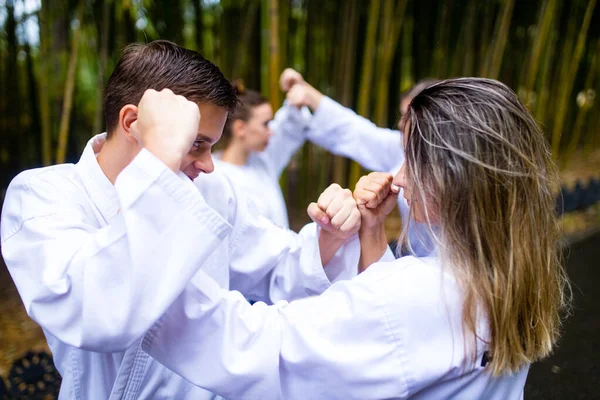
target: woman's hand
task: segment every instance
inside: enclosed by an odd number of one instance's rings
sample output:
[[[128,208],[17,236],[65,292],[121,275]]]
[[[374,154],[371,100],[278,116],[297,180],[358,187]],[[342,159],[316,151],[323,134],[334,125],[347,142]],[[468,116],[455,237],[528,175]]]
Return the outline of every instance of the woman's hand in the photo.
[[[361,178],[357,184],[353,195],[355,199],[359,210],[361,214],[361,227],[359,234],[361,250],[361,254],[359,264],[359,273],[363,271],[375,262],[379,261],[386,251],[388,247],[384,224],[385,219],[395,206],[397,201],[399,188],[392,184],[392,175],[386,173],[374,172]]]
[[[393,177],[390,173],[374,172],[368,175],[361,177],[356,186],[353,195],[361,215],[362,225],[362,229],[371,229],[383,225],[387,216],[394,208],[397,202],[399,188],[391,184]]]

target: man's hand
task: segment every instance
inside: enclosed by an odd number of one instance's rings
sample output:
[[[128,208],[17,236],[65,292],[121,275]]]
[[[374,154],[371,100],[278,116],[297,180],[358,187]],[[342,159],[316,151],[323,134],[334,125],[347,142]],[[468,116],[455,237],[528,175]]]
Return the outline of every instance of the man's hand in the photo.
[[[198,134],[200,114],[198,105],[182,96],[176,95],[169,89],[164,89],[159,92],[152,89],[145,91],[138,105],[137,118],[131,125],[131,133],[140,145],[151,152],[171,169],[175,172],[179,171],[180,165],[183,158],[190,150]]]
[[[323,192],[316,203],[311,203],[308,208],[308,214],[313,221],[319,225],[321,229],[335,238],[344,241],[357,233],[361,225],[361,216],[351,191],[347,189],[343,189],[337,184],[332,184]]]
[[[286,68],[282,73],[280,77],[280,86],[282,91],[286,92],[290,90],[294,85],[305,82],[302,75],[294,69],[290,68]]]
[[[399,189],[391,184],[393,177],[390,173],[374,172],[368,175],[361,177],[356,186],[353,195],[361,215],[362,223],[362,227],[365,229],[373,228],[383,224],[387,216],[393,209],[397,201]]]

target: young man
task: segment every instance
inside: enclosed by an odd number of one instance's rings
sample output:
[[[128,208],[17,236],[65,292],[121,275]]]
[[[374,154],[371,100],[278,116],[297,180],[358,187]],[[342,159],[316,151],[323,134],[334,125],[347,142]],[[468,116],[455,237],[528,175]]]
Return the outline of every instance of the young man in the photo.
[[[6,195],[1,224],[2,253],[28,313],[43,329],[63,380],[60,399],[150,398],[155,399],[208,399],[214,396],[177,376],[146,355],[140,348],[142,338],[188,285],[194,285],[194,277],[202,270],[225,288],[238,288],[251,298],[275,301],[322,293],[333,279],[351,275],[354,271],[344,270],[338,248],[359,229],[360,216],[351,195],[333,186],[308,210],[312,218],[321,221],[322,230],[310,225],[298,235],[276,227],[262,219],[253,218],[240,195],[226,180],[198,178],[199,174],[212,172],[211,147],[220,138],[227,115],[236,105],[236,95],[217,67],[196,53],[169,42],[161,41],[126,47],[108,83],[104,105],[107,133],[90,139],[79,162],[25,171],[13,180]]]

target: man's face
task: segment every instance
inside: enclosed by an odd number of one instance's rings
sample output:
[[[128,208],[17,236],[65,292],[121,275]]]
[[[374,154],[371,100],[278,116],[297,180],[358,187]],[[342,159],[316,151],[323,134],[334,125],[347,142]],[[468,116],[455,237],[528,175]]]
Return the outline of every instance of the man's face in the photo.
[[[211,153],[212,147],[221,137],[228,114],[225,108],[209,103],[201,103],[199,107],[201,117],[199,126],[198,135],[190,150],[181,163],[180,170],[193,181],[200,173],[211,173],[214,169]]]
[[[244,143],[247,150],[251,152],[260,152],[264,151],[268,144],[272,133],[268,125],[273,118],[273,111],[270,104],[263,104],[252,108],[249,120],[244,123]]]

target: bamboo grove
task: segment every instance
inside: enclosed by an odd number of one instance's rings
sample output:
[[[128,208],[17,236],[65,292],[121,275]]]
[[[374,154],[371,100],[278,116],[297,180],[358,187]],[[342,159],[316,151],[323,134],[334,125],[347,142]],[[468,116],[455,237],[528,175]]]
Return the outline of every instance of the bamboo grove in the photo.
[[[600,12],[594,0],[203,0],[0,0],[0,188],[5,188],[9,180],[22,168],[75,161],[88,138],[103,130],[102,109],[103,87],[122,48],[129,42],[168,39],[197,50],[218,65],[229,79],[241,78],[247,87],[261,90],[277,109],[285,96],[278,89],[278,76],[287,65],[297,69],[321,91],[381,126],[395,126],[400,95],[420,79],[427,77],[442,78],[470,75],[501,79],[514,89],[544,127],[555,156],[562,167],[600,147],[600,109],[595,96],[600,90]],[[281,181],[291,209],[302,207],[332,181],[352,186],[362,171],[357,165],[307,143],[295,158]]]

